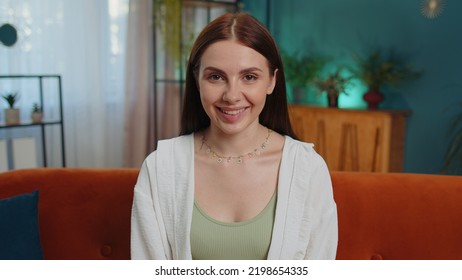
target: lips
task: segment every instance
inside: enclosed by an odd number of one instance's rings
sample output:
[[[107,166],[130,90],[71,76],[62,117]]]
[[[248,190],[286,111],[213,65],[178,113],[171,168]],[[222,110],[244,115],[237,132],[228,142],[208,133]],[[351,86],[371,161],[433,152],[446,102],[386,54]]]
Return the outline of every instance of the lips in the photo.
[[[247,108],[234,109],[230,109],[218,108],[220,111],[221,112],[227,115],[229,115],[234,116],[239,114],[245,111],[246,109]]]
[[[227,123],[234,123],[240,121],[246,114],[246,112],[249,107],[242,107],[238,108],[228,107],[217,107],[217,111],[221,114],[219,114],[221,120]]]

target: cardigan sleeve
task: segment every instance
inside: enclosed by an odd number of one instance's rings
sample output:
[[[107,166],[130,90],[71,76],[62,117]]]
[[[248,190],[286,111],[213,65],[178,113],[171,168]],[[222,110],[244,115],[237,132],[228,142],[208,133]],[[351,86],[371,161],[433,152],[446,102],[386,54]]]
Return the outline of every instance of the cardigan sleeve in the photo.
[[[148,259],[157,260],[170,259],[170,254],[165,229],[160,210],[157,193],[157,185],[155,175],[156,159],[155,161],[155,152],[145,160],[140,171],[134,192],[134,198],[132,207],[131,226],[131,259]]]
[[[336,258],[336,254],[338,242],[338,231],[337,210],[333,195],[333,191],[331,179],[327,166],[318,154],[317,156],[319,160],[313,173],[311,181],[312,184],[319,187],[319,191],[316,199],[316,205],[318,205],[315,218],[313,216],[314,223],[312,228],[311,237],[305,256],[305,259],[330,260],[334,260]]]

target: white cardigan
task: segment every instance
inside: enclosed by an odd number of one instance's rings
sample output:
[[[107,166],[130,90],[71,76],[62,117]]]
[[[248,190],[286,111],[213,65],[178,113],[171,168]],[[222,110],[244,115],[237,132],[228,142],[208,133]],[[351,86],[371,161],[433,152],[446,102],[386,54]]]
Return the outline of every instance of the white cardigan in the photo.
[[[131,259],[191,259],[190,234],[194,197],[194,147],[193,134],[160,141],[157,150],[148,156],[143,164],[135,187],[132,211],[131,238]],[[286,136],[279,173],[276,213],[268,259],[294,260],[299,259],[335,259],[338,237],[337,214],[329,172],[324,161],[315,151],[312,144],[300,142]]]

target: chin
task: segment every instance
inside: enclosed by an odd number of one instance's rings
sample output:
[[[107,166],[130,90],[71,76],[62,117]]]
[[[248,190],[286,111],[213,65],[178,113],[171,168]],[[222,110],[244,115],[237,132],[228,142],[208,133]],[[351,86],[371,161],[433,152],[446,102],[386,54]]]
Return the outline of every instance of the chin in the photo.
[[[224,123],[214,124],[215,128],[223,133],[227,135],[232,135],[236,134],[241,133],[253,127],[258,127],[258,119],[256,124],[255,121],[251,122],[242,122],[230,124],[231,123]]]

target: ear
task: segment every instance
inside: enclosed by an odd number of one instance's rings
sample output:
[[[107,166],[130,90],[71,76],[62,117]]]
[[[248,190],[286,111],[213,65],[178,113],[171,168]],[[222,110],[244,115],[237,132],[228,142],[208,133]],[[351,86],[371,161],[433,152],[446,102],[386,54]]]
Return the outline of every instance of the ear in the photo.
[[[267,95],[268,95],[272,94],[276,84],[277,76],[278,69],[275,69],[270,81],[270,83],[267,90]]]

